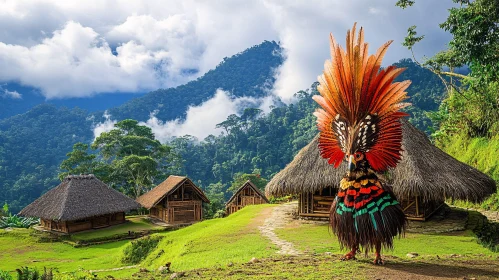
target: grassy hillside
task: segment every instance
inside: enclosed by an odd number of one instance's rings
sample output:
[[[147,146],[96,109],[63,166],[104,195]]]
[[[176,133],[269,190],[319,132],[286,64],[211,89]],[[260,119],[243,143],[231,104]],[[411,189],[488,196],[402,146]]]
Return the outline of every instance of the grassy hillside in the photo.
[[[499,156],[499,136],[496,136],[489,139],[484,137],[472,138],[458,134],[453,137],[452,141],[447,141],[442,149],[457,159],[470,165],[473,166],[491,177],[497,182],[499,182],[499,167],[497,154]],[[481,208],[487,210],[499,211],[499,189],[498,192],[491,196],[482,203],[476,204],[464,201],[455,201],[453,203],[459,206],[477,208]]]
[[[96,275],[102,279],[109,275],[121,279],[137,278],[140,267],[150,270],[140,277],[159,279],[163,277],[169,279],[170,274],[158,275],[156,270],[170,261],[172,272],[186,272],[188,277],[222,279],[226,278],[239,279],[248,277],[278,279],[299,279],[305,277],[343,277],[363,279],[378,270],[369,264],[372,257],[359,256],[359,262],[339,262],[340,250],[335,237],[330,234],[327,225],[295,221],[284,228],[275,230],[278,237],[291,242],[305,254],[298,257],[286,257],[276,255],[278,248],[261,235],[258,228],[270,214],[276,205],[260,205],[248,207],[226,218],[209,220],[175,231],[153,234],[157,238],[162,238],[156,248],[146,255],[142,262],[130,268],[114,270],[131,265],[121,262],[133,241],[123,241],[77,248],[61,243],[39,243],[29,230],[19,229],[11,231],[0,230],[0,249],[1,269],[13,272],[17,267],[28,266],[43,269],[43,267],[52,268],[67,276],[72,273],[81,270],[97,270]],[[437,271],[444,262],[448,271],[459,271],[463,267],[482,266],[480,271],[470,270],[462,276],[486,276],[495,271],[488,264],[499,261],[499,254],[492,252],[478,244],[472,232],[467,230],[443,234],[420,234],[410,233],[395,242],[395,250],[385,252],[388,270],[398,267],[404,270],[412,270],[428,265]],[[416,252],[420,255],[413,260],[406,257],[408,252]],[[258,259],[258,263],[248,263],[254,257]]]

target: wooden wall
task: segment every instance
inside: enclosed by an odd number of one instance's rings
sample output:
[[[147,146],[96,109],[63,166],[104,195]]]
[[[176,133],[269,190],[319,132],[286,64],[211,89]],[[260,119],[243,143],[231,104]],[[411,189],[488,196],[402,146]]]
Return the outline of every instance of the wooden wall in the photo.
[[[226,211],[228,215],[238,211],[239,210],[248,205],[252,205],[263,204],[268,203],[260,194],[253,190],[250,186],[246,186],[237,193],[235,197],[233,197],[230,203],[226,205]]]
[[[100,216],[74,221],[61,222],[46,220],[41,219],[41,226],[48,230],[61,232],[66,233],[72,233],[92,229],[96,229],[106,227],[113,225],[120,224],[125,222],[125,215],[123,212]]]
[[[314,193],[304,193],[300,194],[299,201],[298,211],[300,216],[309,217],[320,217],[329,218],[329,211],[334,200],[336,195],[336,188],[329,187],[318,191]]]
[[[326,188],[313,194],[311,193],[300,193],[298,210],[299,216],[310,217],[329,218],[329,212],[336,195],[335,189],[331,188]],[[413,196],[406,199],[398,199],[408,220],[415,220],[424,221],[427,219],[437,210],[443,205],[443,201],[436,201],[424,202],[419,196]]]
[[[441,207],[445,203],[442,201],[434,201],[424,202],[422,198],[418,196],[414,196],[407,198],[403,199],[399,199],[402,208],[408,220],[415,220],[424,221],[430,217],[433,213]]]
[[[186,181],[173,192],[158,203],[157,205],[150,209],[150,215],[163,221],[170,224],[191,223],[202,220],[203,215],[202,200],[194,188],[189,181]]]

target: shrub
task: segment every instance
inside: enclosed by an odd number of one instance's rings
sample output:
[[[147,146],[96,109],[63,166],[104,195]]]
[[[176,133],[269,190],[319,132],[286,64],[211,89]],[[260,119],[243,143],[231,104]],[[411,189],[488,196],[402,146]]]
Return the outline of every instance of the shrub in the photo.
[[[224,210],[218,210],[213,216],[213,218],[222,218],[226,216],[226,211]]]
[[[148,236],[146,237],[140,238],[133,241],[126,247],[124,248],[123,253],[121,260],[122,264],[131,264],[131,265],[140,263],[144,259],[157,247],[157,245],[162,238],[163,237],[157,236]]]
[[[474,230],[480,244],[485,247],[489,249],[493,252],[499,252],[499,223],[492,222],[488,221],[487,221],[481,226]]]
[[[13,279],[9,272],[7,271],[1,270],[0,268],[0,280],[11,280]]]
[[[0,228],[5,228],[9,227],[16,228],[28,228],[32,225],[36,224],[40,221],[39,220],[35,218],[30,218],[20,217],[16,215],[8,215],[10,216],[2,217],[0,219]]]
[[[53,273],[52,269],[48,269],[48,271],[45,267],[44,270],[43,274],[40,274],[37,269],[33,268],[25,267],[20,268],[22,269],[16,269],[16,271],[18,275],[18,280],[50,280],[54,279],[53,277]]]

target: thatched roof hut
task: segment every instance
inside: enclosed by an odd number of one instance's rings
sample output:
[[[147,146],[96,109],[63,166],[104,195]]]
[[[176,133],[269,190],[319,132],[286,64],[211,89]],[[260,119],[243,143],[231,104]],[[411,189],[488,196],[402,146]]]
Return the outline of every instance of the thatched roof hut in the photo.
[[[42,221],[42,226],[46,227],[52,230],[67,232],[71,232],[104,226],[124,221],[124,212],[140,208],[140,205],[132,199],[117,191],[111,188],[91,174],[89,175],[69,175],[56,187],[52,189],[23,209],[19,214],[23,216],[34,217],[39,217]],[[105,220],[97,222],[92,218],[99,217],[106,217],[112,215]],[[73,221],[78,221],[79,225],[73,226]]]
[[[455,159],[432,144],[424,133],[417,129],[406,120],[402,120],[403,130],[403,148],[402,159],[394,170],[389,170],[385,176],[398,198],[418,196],[421,201],[442,201],[446,198],[462,199],[477,202],[481,201],[489,195],[496,191],[496,182],[488,176],[474,168]],[[318,134],[307,146],[303,148],[287,166],[277,174],[273,178],[266,186],[266,195],[278,196],[291,194],[314,193],[328,187],[336,188],[341,179],[346,173],[346,164],[342,164],[336,169],[320,156],[318,145]]]
[[[248,179],[240,188],[238,188],[227,202],[225,206],[227,214],[229,215],[239,210],[248,205],[253,205],[269,203],[269,201],[263,193]]]
[[[150,210],[150,216],[157,218],[171,224],[180,223],[191,223],[201,220],[203,214],[202,203],[209,203],[209,199],[205,195],[203,191],[192,182],[189,178],[182,176],[177,176],[171,175],[164,181],[150,191],[136,199],[142,206]]]

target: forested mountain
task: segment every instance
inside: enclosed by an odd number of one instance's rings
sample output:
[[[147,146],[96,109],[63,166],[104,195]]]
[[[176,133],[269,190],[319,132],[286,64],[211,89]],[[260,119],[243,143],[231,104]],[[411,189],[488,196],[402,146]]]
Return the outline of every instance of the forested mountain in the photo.
[[[192,105],[196,106],[213,97],[219,88],[230,92],[235,97],[245,96],[254,97],[264,97],[275,81],[274,71],[283,61],[280,46],[275,42],[266,41],[261,44],[250,48],[230,58],[226,58],[214,69],[209,71],[201,77],[184,85],[168,89],[161,89],[150,93],[140,98],[134,99],[116,108],[109,110],[110,114],[115,118],[120,120],[129,118],[145,122],[149,117],[151,112],[158,110],[156,117],[163,121],[184,117],[188,107]]]
[[[89,143],[93,140],[92,127],[103,113],[90,114],[82,109],[69,109],[58,105],[72,105],[70,100],[50,101],[55,104],[46,104],[41,96],[24,87],[13,87],[8,90],[30,95],[31,98],[10,100],[0,98],[0,108],[8,108],[0,118],[10,116],[0,120],[0,203],[8,202],[13,212],[18,211],[50,188],[56,186],[59,166],[74,144],[78,142]],[[162,119],[175,119],[183,116],[188,105],[197,105],[212,97],[218,88],[229,90],[235,96],[263,97],[266,93],[265,89],[273,84],[274,69],[279,66],[283,59],[280,55],[280,46],[274,42],[265,42],[224,60],[217,67],[196,80],[173,89],[161,90],[149,93],[142,97],[131,101],[120,107],[110,110],[114,119],[132,118],[146,120],[151,112],[159,108],[158,117]],[[107,95],[91,99],[81,99],[79,106],[94,102],[99,106],[110,104],[105,99],[113,95]],[[111,107],[101,107],[106,110]]]
[[[208,185],[218,183],[217,190],[228,196],[226,191],[237,173],[258,173],[267,179],[284,167],[302,147],[306,145],[316,133],[315,120],[312,114],[316,107],[310,96],[316,94],[315,83],[306,91],[297,92],[297,103],[276,107],[268,115],[262,115],[258,109],[248,108],[239,116],[233,115],[220,125],[226,130],[223,135],[197,139],[188,136],[175,138],[170,144],[182,157],[182,175],[187,175],[208,191],[215,191]],[[93,138],[92,129],[97,116],[80,109],[59,108],[53,105],[41,104],[23,114],[0,120],[0,203],[9,202],[14,213],[58,183],[59,166],[76,142],[91,143]],[[197,105],[212,97],[218,88],[228,90],[235,96],[263,97],[269,92],[265,90],[272,86],[274,70],[282,61],[279,45],[274,42],[264,42],[226,60],[197,80],[173,89],[159,90],[133,100],[122,106],[109,110],[115,120],[129,118],[147,120],[152,110],[159,109],[158,117],[163,120],[181,118],[189,105]],[[400,79],[410,79],[414,82],[408,90],[415,108],[411,109],[415,114],[411,120],[425,130],[428,123],[423,111],[435,109],[444,91],[440,83],[431,72],[422,69],[410,60],[401,60],[398,65],[409,68]]]
[[[246,118],[248,109],[240,116],[231,115],[225,123],[226,134],[217,137],[210,136],[198,143],[197,139],[187,136],[177,138],[170,143],[180,153],[184,163],[183,172],[209,190],[209,184],[221,183],[227,188],[238,173],[258,173],[263,177],[269,179],[291,161],[298,151],[311,141],[318,131],[315,124],[315,118],[312,114],[317,106],[310,96],[318,94],[315,83],[306,91],[297,92],[297,103],[276,108],[266,115],[257,115],[253,118]],[[411,114],[410,121],[422,130],[430,131],[431,122],[426,115],[427,112],[437,110],[445,92],[445,88],[437,77],[428,70],[422,68],[409,59],[404,59],[394,65],[408,69],[396,80],[411,80],[412,84],[408,90],[410,98],[409,102],[414,104],[406,110]]]
[[[25,113],[37,105],[46,104],[54,105],[58,107],[62,107],[73,108],[77,107],[92,112],[99,111],[103,111],[109,108],[119,106],[131,99],[139,97],[144,95],[144,93],[101,93],[97,95],[88,97],[76,98],[55,99],[47,100],[45,98],[37,89],[26,86],[22,86],[16,83],[8,83],[0,86],[0,119],[10,117],[19,114]]]
[[[80,109],[57,108],[53,105],[42,104],[37,106],[25,114],[18,115],[0,121],[0,202],[7,201],[12,207],[13,211],[17,211],[35,199],[42,193],[58,184],[57,174],[59,165],[75,142],[87,142],[92,138],[91,123],[87,118],[87,112]]]

